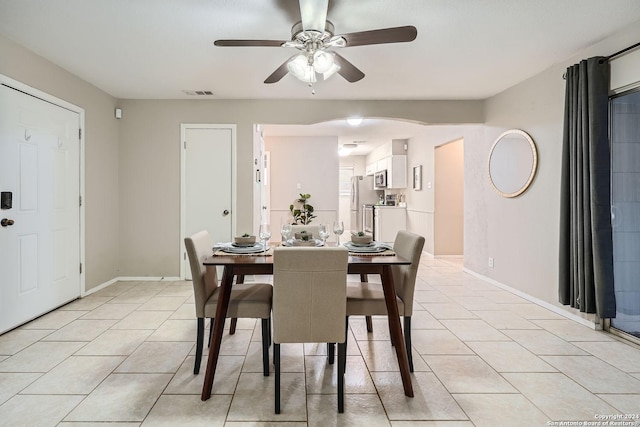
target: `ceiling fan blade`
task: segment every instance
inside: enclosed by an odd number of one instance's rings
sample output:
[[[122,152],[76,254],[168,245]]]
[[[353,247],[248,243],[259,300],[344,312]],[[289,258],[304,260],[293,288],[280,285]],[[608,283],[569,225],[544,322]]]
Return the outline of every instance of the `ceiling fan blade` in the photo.
[[[333,52],[335,55],[335,59],[338,64],[340,68],[337,72],[344,78],[348,81],[352,83],[356,82],[364,78],[365,74],[355,66],[343,57],[337,53]]]
[[[214,46],[227,47],[280,47],[288,41],[280,40],[218,40],[214,41]]]
[[[328,0],[299,0],[302,25],[304,31],[314,30],[323,33],[325,28],[328,6]]]
[[[294,59],[297,55],[291,57],[276,69],[264,82],[266,84],[270,84],[278,82],[288,73],[288,68],[287,66],[290,61]]]
[[[393,43],[404,42],[409,42],[415,40],[417,33],[417,29],[413,26],[403,26],[352,33],[340,35],[346,40],[346,47],[367,45]]]

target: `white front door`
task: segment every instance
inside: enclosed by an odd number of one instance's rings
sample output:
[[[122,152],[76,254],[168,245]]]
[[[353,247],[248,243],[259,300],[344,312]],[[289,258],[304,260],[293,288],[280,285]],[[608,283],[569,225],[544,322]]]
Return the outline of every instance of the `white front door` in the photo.
[[[191,274],[184,244],[184,237],[189,236],[201,230],[208,230],[212,243],[231,241],[234,222],[233,172],[235,137],[235,125],[189,125],[181,125],[183,147],[182,196],[183,212],[182,218],[183,230],[181,239],[182,271],[185,278],[191,280]]]
[[[0,89],[0,191],[11,194],[11,206],[2,206],[0,217],[4,224],[0,229],[0,334],[80,296],[80,159],[79,114],[1,84]]]

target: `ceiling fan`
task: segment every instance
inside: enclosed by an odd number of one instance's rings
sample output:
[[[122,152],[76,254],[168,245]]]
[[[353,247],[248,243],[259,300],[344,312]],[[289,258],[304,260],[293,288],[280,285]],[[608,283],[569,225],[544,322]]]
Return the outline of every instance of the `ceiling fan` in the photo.
[[[332,49],[357,46],[414,41],[418,33],[414,26],[403,26],[336,35],[334,25],[327,20],[328,0],[299,0],[301,16],[301,21],[294,24],[291,30],[291,40],[216,40],[213,45],[224,47],[292,47],[297,49],[301,52],[292,56],[273,72],[263,83],[269,84],[278,82],[289,72],[299,79],[311,85],[316,82],[318,73],[325,80],[337,73],[351,83],[361,80],[366,74]]]

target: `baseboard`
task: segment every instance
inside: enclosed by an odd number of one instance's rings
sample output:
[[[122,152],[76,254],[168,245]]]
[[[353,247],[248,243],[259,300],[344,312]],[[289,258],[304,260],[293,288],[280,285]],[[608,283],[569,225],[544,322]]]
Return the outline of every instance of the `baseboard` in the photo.
[[[178,277],[117,277],[110,280],[90,289],[90,290],[84,292],[80,297],[85,297],[105,288],[110,285],[115,283],[119,281],[178,281],[185,280]]]
[[[125,276],[123,277],[119,277],[115,280],[120,281],[176,281],[185,280],[178,277],[129,277]]]
[[[110,280],[92,288],[89,290],[84,292],[81,296],[81,297],[85,297],[105,288],[110,285],[117,282],[119,278],[115,278]]]
[[[502,283],[473,271],[463,267],[463,271],[469,274],[495,286],[510,292],[520,297],[543,307],[555,313],[593,329],[597,329],[596,323],[583,318],[545,301],[539,299],[517,289],[511,287]]]

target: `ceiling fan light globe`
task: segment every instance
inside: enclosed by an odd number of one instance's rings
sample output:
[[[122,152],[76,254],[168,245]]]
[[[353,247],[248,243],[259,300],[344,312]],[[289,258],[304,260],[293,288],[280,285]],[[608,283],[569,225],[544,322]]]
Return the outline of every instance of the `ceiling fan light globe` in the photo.
[[[308,66],[307,68],[306,66],[306,72],[304,76],[304,77],[300,79],[306,83],[307,83],[311,84],[316,82],[316,74],[312,66]]]
[[[333,63],[333,64],[330,69],[323,73],[323,79],[326,80],[327,80],[337,72],[340,70],[340,66],[336,63]]]
[[[322,74],[326,73],[331,69],[334,64],[334,55],[331,53],[323,50],[319,50],[314,53],[314,60],[313,65],[315,72]]]
[[[290,73],[294,75],[297,78],[302,80],[302,79],[308,71],[307,72],[308,67],[307,60],[304,54],[300,54],[292,60],[288,62],[287,67]]]

